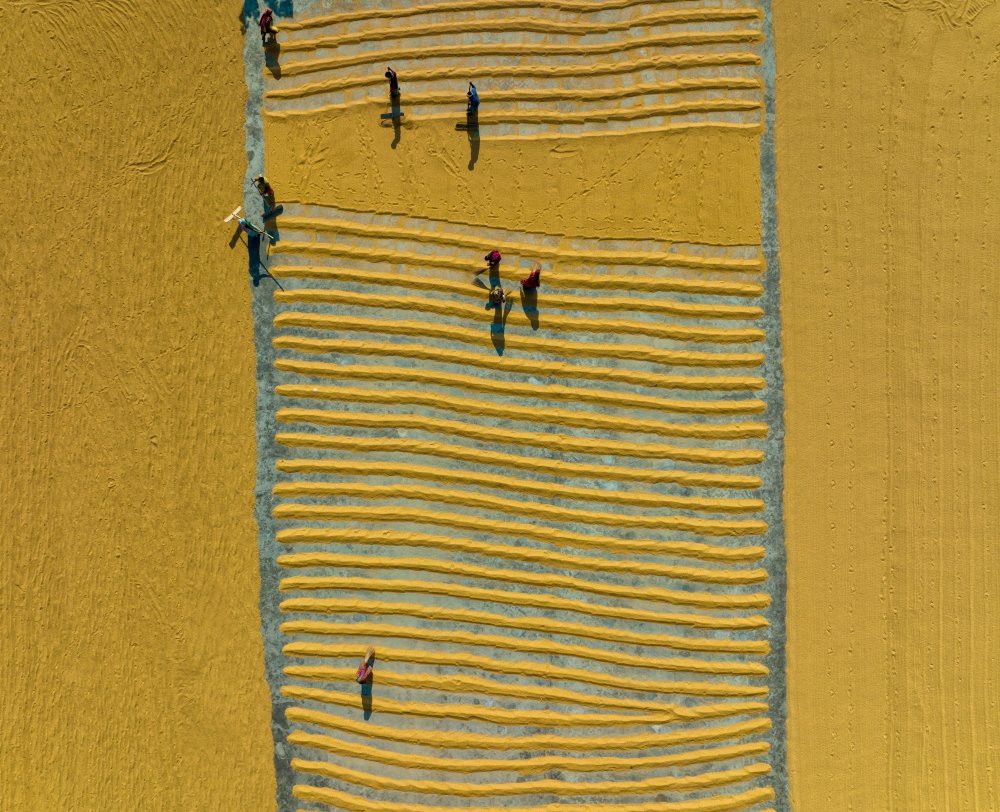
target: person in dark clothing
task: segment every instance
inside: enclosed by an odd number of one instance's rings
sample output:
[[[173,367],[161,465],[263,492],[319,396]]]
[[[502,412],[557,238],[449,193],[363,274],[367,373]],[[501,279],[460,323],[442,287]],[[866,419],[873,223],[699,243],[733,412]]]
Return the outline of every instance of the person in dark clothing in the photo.
[[[384,75],[389,80],[389,91],[390,97],[398,97],[400,94],[397,73],[390,67],[388,67]]]

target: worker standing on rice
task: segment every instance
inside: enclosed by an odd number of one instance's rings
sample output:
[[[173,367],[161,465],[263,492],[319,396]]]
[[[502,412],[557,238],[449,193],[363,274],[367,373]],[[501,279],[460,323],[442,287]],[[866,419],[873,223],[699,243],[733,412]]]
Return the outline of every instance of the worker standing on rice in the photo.
[[[266,7],[259,20],[259,26],[262,39],[262,45],[266,45],[268,33],[275,39],[277,31],[273,26],[273,11],[270,7]]]
[[[369,647],[366,652],[365,656],[357,670],[356,682],[363,685],[369,681],[373,675],[373,671],[375,655],[375,648]]]
[[[467,107],[467,115],[477,115],[480,104],[480,101],[477,90],[474,84],[470,80],[469,85],[469,89],[467,92],[467,98],[468,102]]]
[[[389,94],[391,98],[396,98],[400,96],[399,86],[397,74],[389,65],[384,75],[389,80]]]
[[[259,174],[253,181],[255,187],[260,195],[268,201],[272,201],[274,197],[274,193],[272,188],[265,176]]]
[[[537,261],[527,277],[521,280],[521,288],[526,291],[533,291],[540,287],[540,278],[541,266]]]

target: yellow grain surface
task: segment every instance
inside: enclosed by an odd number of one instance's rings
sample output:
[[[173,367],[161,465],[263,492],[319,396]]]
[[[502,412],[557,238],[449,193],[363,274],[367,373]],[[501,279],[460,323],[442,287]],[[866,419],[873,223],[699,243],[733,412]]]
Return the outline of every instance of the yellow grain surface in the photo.
[[[273,775],[256,601],[252,348],[243,256],[228,249],[215,216],[237,202],[243,166],[242,61],[233,12],[199,7],[193,34],[190,9],[177,2],[93,3],[84,16],[67,4],[12,1],[3,10],[9,49],[2,87],[6,113],[0,141],[8,158],[0,353],[0,500],[2,609],[0,809],[265,809],[273,807]],[[799,810],[987,810],[1000,808],[996,700],[998,483],[996,302],[998,298],[996,107],[1000,6],[957,2],[822,0],[809,11],[777,2],[779,205],[788,433],[786,495],[789,554],[789,754],[793,805]],[[679,202],[666,228],[687,233],[726,224],[707,238],[728,242],[755,238],[756,189],[697,188],[684,173],[701,140],[682,140],[668,198]],[[539,205],[522,216],[525,228],[543,222],[549,202],[605,156],[601,144],[584,139],[567,151],[513,141],[496,144],[496,166],[515,160],[525,177],[540,177]],[[295,125],[278,120],[270,124],[278,176],[300,165],[314,173],[313,186],[365,202],[367,152],[310,143],[286,150],[280,141]],[[754,135],[716,134],[718,157],[742,168],[756,162]],[[569,214],[611,235],[644,230],[647,224],[596,219],[584,199]],[[450,154],[429,128],[406,133],[433,154]],[[644,182],[653,156],[620,175],[621,188]],[[694,208],[675,190],[700,196]],[[392,176],[380,190],[401,188]]]
[[[0,359],[0,721],[0,809],[7,811],[273,810],[274,777],[257,599],[258,571],[253,505],[255,467],[254,366],[245,253],[230,250],[221,217],[240,201],[244,168],[243,73],[237,5],[101,1],[87,4],[15,0],[0,4],[4,27],[3,115],[0,144],[5,163]]]
[[[793,808],[802,812],[983,812],[1000,809],[1000,723],[996,661],[999,648],[997,542],[1000,527],[997,383],[1000,373],[997,335],[1000,158],[997,149],[1000,4],[919,0],[865,3],[822,0],[805,13],[796,4],[775,2],[778,64],[777,140],[787,418],[786,502],[789,555],[789,756]]]

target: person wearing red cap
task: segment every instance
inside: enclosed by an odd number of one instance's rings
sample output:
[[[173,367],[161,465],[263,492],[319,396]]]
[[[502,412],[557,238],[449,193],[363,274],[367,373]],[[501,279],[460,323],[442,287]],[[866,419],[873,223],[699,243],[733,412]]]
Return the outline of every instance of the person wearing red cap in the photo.
[[[266,45],[267,37],[270,33],[274,38],[277,33],[273,26],[273,11],[270,7],[266,7],[259,21],[259,26],[262,38],[262,45]]]

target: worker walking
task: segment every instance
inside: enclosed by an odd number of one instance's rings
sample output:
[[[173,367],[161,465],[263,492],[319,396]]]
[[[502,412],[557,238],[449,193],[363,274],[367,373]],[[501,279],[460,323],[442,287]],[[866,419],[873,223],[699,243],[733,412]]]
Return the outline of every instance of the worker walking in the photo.
[[[268,33],[275,39],[277,31],[273,26],[273,11],[270,7],[266,7],[259,20],[259,26],[262,39],[262,45],[266,45]]]
[[[534,267],[527,277],[521,280],[521,286],[523,290],[532,291],[540,287],[540,280],[541,264],[535,263]]]
[[[356,682],[363,685],[369,681],[373,675],[373,671],[375,655],[375,648],[369,647],[366,652],[365,656],[357,670]]]
[[[467,95],[468,104],[467,107],[467,114],[472,115],[477,114],[480,101],[477,90],[474,84],[470,80]]]

